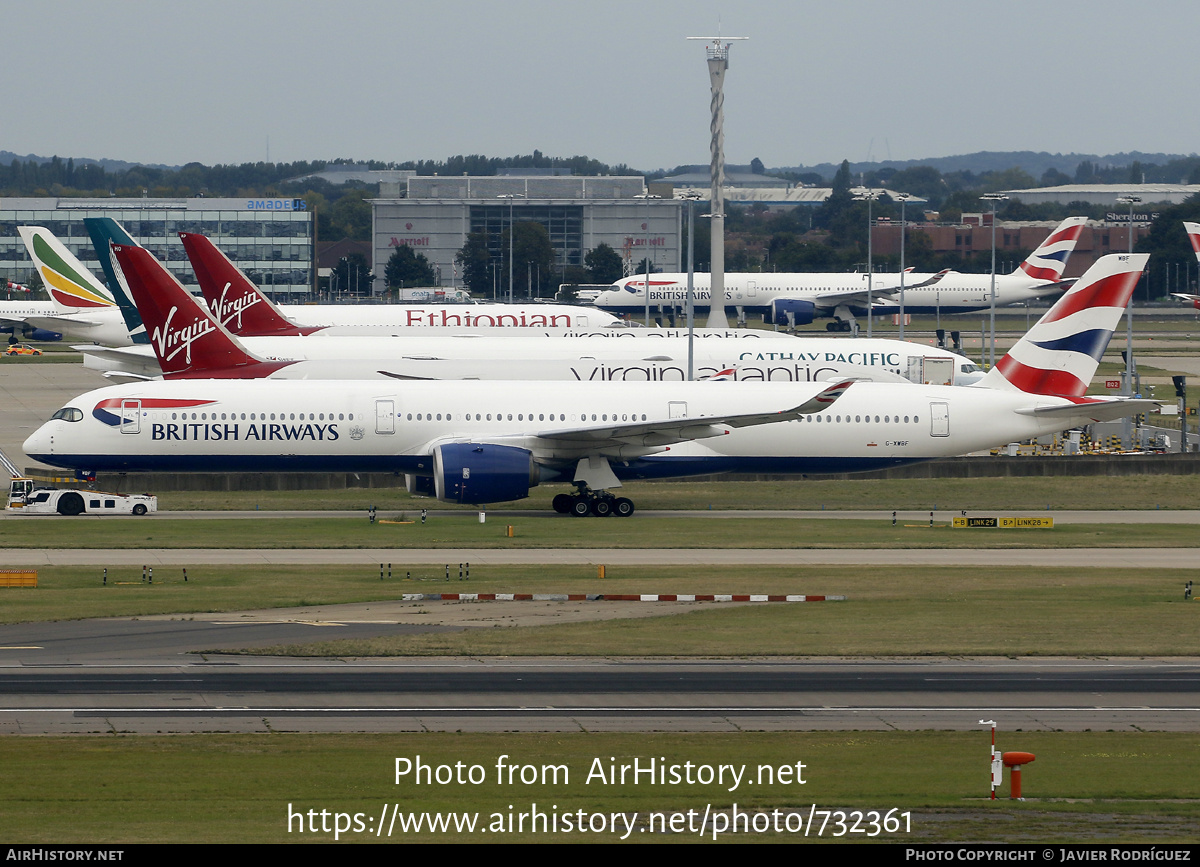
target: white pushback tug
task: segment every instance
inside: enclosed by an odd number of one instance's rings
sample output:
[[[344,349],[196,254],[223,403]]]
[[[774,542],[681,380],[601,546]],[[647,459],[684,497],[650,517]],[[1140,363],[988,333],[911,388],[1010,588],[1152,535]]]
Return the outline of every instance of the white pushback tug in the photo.
[[[61,489],[50,487],[36,487],[34,479],[25,477],[4,453],[0,450],[0,463],[12,476],[5,510],[27,514],[58,514],[69,516],[85,514],[100,515],[119,514],[140,516],[157,511],[157,497],[149,494],[124,494],[83,489]]]

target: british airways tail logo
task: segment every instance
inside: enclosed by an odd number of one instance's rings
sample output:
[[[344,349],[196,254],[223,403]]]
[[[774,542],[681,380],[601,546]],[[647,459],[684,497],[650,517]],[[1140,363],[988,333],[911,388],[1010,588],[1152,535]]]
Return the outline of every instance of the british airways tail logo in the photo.
[[[262,299],[249,293],[244,293],[232,299],[227,298],[232,284],[227,282],[224,287],[213,311],[222,325],[228,327],[231,320],[236,317],[236,326],[234,330],[240,330],[242,326],[242,312],[258,303]]]
[[[215,327],[210,321],[198,318],[188,325],[172,330],[172,321],[178,312],[178,307],[173,306],[168,314],[162,327],[154,327],[151,338],[157,353],[164,361],[172,361],[182,350],[185,354],[185,363],[191,364],[191,345],[205,335],[214,331]]]

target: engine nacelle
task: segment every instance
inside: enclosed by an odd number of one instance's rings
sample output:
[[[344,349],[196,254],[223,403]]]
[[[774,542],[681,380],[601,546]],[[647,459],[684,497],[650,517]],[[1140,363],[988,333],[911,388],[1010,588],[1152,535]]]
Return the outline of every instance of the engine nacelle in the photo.
[[[58,341],[62,339],[61,333],[39,328],[33,328],[30,332],[30,339],[37,341]]]
[[[474,443],[453,443],[434,448],[434,492],[439,500],[464,504],[482,504],[527,498],[529,489],[539,484],[539,469],[529,450],[508,446]]]
[[[794,325],[806,325],[812,323],[815,317],[815,303],[809,300],[786,298],[777,298],[772,301],[768,314],[764,318],[768,324],[789,324],[789,313],[794,314]]]

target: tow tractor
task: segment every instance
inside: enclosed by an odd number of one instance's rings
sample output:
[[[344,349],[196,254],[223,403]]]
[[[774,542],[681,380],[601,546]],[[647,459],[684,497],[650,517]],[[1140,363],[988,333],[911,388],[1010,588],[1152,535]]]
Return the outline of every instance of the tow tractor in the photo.
[[[35,487],[35,480],[23,476],[14,464],[0,450],[0,462],[12,477],[6,505],[6,510],[26,514],[59,514],[69,516],[85,514],[106,515],[110,514],[143,515],[157,511],[157,497],[152,495],[123,494],[82,489],[60,489],[52,487]]]

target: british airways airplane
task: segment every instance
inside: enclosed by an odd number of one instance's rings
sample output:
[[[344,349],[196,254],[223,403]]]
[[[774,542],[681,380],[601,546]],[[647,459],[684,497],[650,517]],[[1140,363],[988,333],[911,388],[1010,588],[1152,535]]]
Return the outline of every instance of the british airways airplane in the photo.
[[[822,316],[835,317],[826,330],[849,331],[856,312],[866,311],[868,296],[867,273],[726,273],[725,278],[726,306],[765,313],[767,321],[805,325]],[[1034,252],[1010,274],[996,276],[996,306],[1002,306],[1061,291],[1067,285],[1061,278],[1087,217],[1069,217],[1057,226]],[[956,313],[987,309],[991,304],[991,275],[946,271],[935,274],[905,273],[904,305],[906,313]],[[643,311],[646,303],[645,275],[622,278],[595,299],[596,307],[621,314]],[[650,306],[681,307],[686,301],[687,273],[650,274]],[[900,275],[876,273],[871,281],[871,303],[890,312],[899,312]],[[694,274],[693,287],[696,309],[708,309],[710,296],[710,273]]]
[[[1085,396],[1086,388],[1149,256],[1138,254],[1103,256],[980,383],[969,387],[786,383],[472,382],[285,381],[189,379],[128,384],[92,391],[69,402],[23,444],[32,460],[84,472],[179,471],[371,471],[405,473],[410,488],[451,502],[485,504],[524,498],[542,481],[574,483],[578,493],[556,496],[554,508],[577,515],[630,515],[634,502],[613,494],[625,479],[650,479],[730,472],[771,473],[822,473],[870,470],[960,454],[1149,410],[1155,401]],[[163,340],[174,352],[186,353],[194,334],[171,331]]]
[[[112,245],[119,267],[113,273],[121,288],[129,291],[152,338],[148,346],[111,348],[83,347],[85,366],[116,375],[175,378],[374,379],[494,379],[686,381],[688,350],[686,337],[671,337],[653,341],[614,341],[601,337],[578,337],[570,341],[552,340],[536,329],[524,340],[492,336],[495,332],[441,336],[328,337],[320,339],[304,336],[269,304],[242,307],[254,320],[254,330],[282,336],[236,338],[186,291],[149,251],[136,246]],[[942,349],[891,340],[808,339],[762,331],[762,340],[698,340],[693,351],[695,378],[706,378],[725,371],[730,379],[768,381],[823,381],[850,376],[878,381],[912,381],[968,384],[983,375],[969,360]],[[188,336],[185,352],[172,351],[166,336],[174,332]]]

